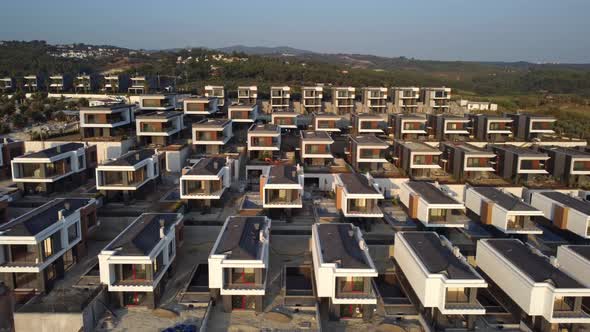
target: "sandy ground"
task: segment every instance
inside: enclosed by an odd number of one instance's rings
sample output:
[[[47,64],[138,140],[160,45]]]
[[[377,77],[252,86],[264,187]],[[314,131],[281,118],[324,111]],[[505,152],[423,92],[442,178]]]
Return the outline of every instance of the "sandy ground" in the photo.
[[[205,308],[197,308],[190,310],[179,311],[179,317],[173,318],[167,318],[157,317],[153,315],[151,310],[139,308],[121,309],[115,311],[117,318],[107,319],[115,325],[111,325],[104,323],[99,325],[95,331],[100,332],[112,331],[113,332],[140,331],[144,332],[159,331],[180,324],[191,324],[199,327],[202,319],[205,314]]]

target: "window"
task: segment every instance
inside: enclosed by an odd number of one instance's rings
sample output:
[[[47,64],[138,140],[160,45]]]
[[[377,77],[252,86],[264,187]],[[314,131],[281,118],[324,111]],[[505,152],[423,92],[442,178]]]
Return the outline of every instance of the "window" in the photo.
[[[64,266],[64,270],[68,270],[73,266],[75,262],[75,258],[73,252],[73,248],[69,250],[63,255]]]
[[[554,312],[569,312],[574,311],[575,298],[573,297],[556,296],[554,302]]]
[[[50,257],[60,250],[61,250],[61,237],[59,232],[56,232],[42,242],[43,252],[43,257],[46,258]]]
[[[339,292],[353,292],[351,293],[360,292],[364,292],[364,278],[362,277],[346,277],[344,278],[339,278],[339,289],[338,287]]]
[[[255,272],[254,268],[233,268],[232,271],[231,280],[232,284],[254,284],[255,282]]]
[[[82,155],[80,156],[78,156],[78,165],[79,169],[81,169],[85,168],[84,160],[84,156]]]
[[[78,238],[78,223],[73,223],[75,224],[70,225],[67,230],[68,236],[68,243],[70,243],[70,244]]]
[[[468,303],[469,301],[469,288],[447,288],[446,291],[446,303]]]
[[[15,290],[16,289],[37,289],[37,274],[35,273],[14,273]]]

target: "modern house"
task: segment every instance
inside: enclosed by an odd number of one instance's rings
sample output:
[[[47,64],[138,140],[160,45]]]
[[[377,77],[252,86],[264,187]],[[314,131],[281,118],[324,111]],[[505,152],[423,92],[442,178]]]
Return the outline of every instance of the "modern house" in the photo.
[[[362,103],[366,110],[370,112],[379,113],[387,113],[388,88],[384,87],[365,87],[361,89],[362,95]]]
[[[316,131],[332,132],[336,133],[340,133],[344,126],[342,116],[337,114],[320,112],[322,113],[314,113],[312,119],[312,129]]]
[[[333,161],[334,157],[331,151],[331,146],[334,142],[334,141],[327,132],[321,131],[300,131],[300,158],[304,166],[325,166],[330,165]]]
[[[96,168],[96,188],[109,200],[121,200],[128,202],[132,199],[141,197],[149,193],[153,186],[148,185],[148,183],[156,183],[160,176],[161,166],[163,159],[163,154],[154,149],[146,148],[146,149],[130,151],[124,154],[116,159],[107,161]]]
[[[79,113],[79,121],[80,133],[83,138],[98,137],[112,137],[124,135],[131,128],[135,118],[134,114],[136,107],[134,104],[111,104],[109,105],[86,107],[81,107]]]
[[[274,165],[267,167],[260,178],[260,198],[264,209],[282,209],[303,208],[303,203],[304,173],[303,168],[298,165]]]
[[[15,140],[8,137],[3,137],[5,138],[0,138],[0,179],[7,179],[12,178],[12,172],[11,161],[15,158],[24,154],[25,152],[25,145],[23,141]]]
[[[386,158],[389,148],[389,144],[373,135],[362,135],[360,136],[348,135],[348,144],[346,154],[348,161],[354,169],[361,172],[382,170],[385,164],[390,163]]]
[[[229,189],[232,182],[233,162],[230,158],[216,157],[201,158],[193,165],[183,168],[180,180],[180,198],[186,201],[190,207],[211,207],[215,203],[219,202],[225,191]]]
[[[542,211],[526,203],[519,197],[495,187],[467,187],[465,191],[465,205],[467,209],[479,217],[481,223],[487,225],[491,225],[505,234],[542,234],[542,230],[535,225],[534,218],[544,216]]]
[[[384,199],[383,195],[379,190],[378,186],[370,175],[365,175],[357,173],[344,173],[335,175],[336,208],[343,213],[344,218],[383,218],[383,213],[378,205],[379,201]]]
[[[232,125],[233,120],[225,119],[205,119],[192,125],[192,141],[195,152],[199,155],[213,155],[222,153],[226,145],[233,138]]]
[[[394,149],[393,153],[394,157],[394,164],[398,167],[404,170],[407,175],[412,178],[430,178],[433,171],[439,170],[443,167],[440,166],[440,156],[444,153],[441,151],[431,146],[421,142],[396,140],[394,144]]]
[[[471,124],[473,128],[473,134],[478,140],[492,142],[503,142],[512,138],[513,136],[512,127],[513,119],[501,116],[494,116],[482,114],[475,114],[469,116],[471,120]]]
[[[431,109],[435,112],[444,112],[448,111],[451,97],[451,88],[441,87],[428,87],[420,89],[420,99],[425,107]]]
[[[281,132],[278,126],[271,124],[254,124],[248,129],[247,140],[247,148],[250,159],[258,159],[262,160],[267,159],[275,159],[280,156],[281,138]]]
[[[224,86],[223,86],[208,85],[204,87],[204,96],[208,98],[216,98],[217,100],[217,106],[221,107],[222,109],[225,105],[225,91]]]
[[[119,307],[140,306],[154,309],[160,305],[160,301],[165,289],[166,281],[172,272],[177,251],[183,239],[183,215],[174,213],[143,213],[126,228],[98,254],[98,258],[101,283],[107,286],[110,302],[115,304]]]
[[[393,127],[394,139],[399,140],[414,140],[423,139],[428,137],[427,118],[423,116],[419,115],[405,114],[394,114],[391,119],[392,127]]]
[[[318,113],[322,111],[323,86],[305,86],[301,88],[301,103],[304,110],[306,114]]]
[[[35,295],[49,292],[53,287],[56,281],[64,277],[67,272],[87,254],[87,235],[97,227],[96,210],[96,200],[88,198],[59,198],[50,201],[0,226],[0,280],[15,292],[17,303],[25,302]]]
[[[430,131],[430,135],[437,140],[442,141],[464,141],[469,139],[471,135],[471,119],[465,117],[455,116],[444,114],[428,114],[428,127]]]
[[[258,104],[236,103],[238,104],[233,104],[228,107],[228,118],[234,123],[253,123],[257,119],[258,115]]]
[[[263,312],[263,299],[266,293],[269,266],[270,236],[271,220],[264,216],[232,216],[227,218],[212,249],[208,259],[209,287],[216,297],[221,297],[221,302],[225,312],[230,312],[234,310],[252,310],[258,312]]]
[[[65,192],[73,189],[85,184],[87,180],[93,176],[93,170],[96,166],[97,160],[97,151],[96,146],[90,146],[80,143],[67,143],[49,148],[36,152],[28,153],[12,159],[12,178],[22,192],[26,194],[49,194],[55,192]]]
[[[478,241],[476,259],[478,268],[484,273],[487,280],[494,285],[497,291],[503,293],[513,304],[513,315],[520,317],[522,322],[531,330],[545,332],[566,328],[570,331],[576,331],[578,324],[590,324],[590,316],[585,310],[582,302],[590,297],[590,289],[574,279],[567,272],[553,264],[549,259],[517,239],[485,239]]]
[[[183,100],[183,108],[185,115],[196,116],[208,116],[212,114],[217,113],[220,106],[218,103],[220,101],[216,98],[212,97],[191,97]]]
[[[463,227],[470,220],[464,215],[465,206],[454,198],[450,196],[448,192],[444,191],[438,186],[432,183],[417,181],[406,181],[400,185],[400,200],[407,209],[409,217],[417,220],[427,227]]]
[[[237,91],[237,103],[240,104],[256,105],[258,96],[257,91],[258,91],[257,86],[238,86]]]
[[[420,97],[420,89],[417,87],[392,87],[390,90],[390,94],[394,107],[397,111],[409,114],[415,113],[418,109],[418,101]]]
[[[332,106],[335,108],[336,114],[343,115],[352,113],[354,111],[355,103],[355,93],[356,89],[353,87],[333,87],[331,91],[332,97]]]
[[[271,124],[277,125],[281,130],[286,129],[297,129],[298,123],[298,118],[299,114],[293,111],[289,111],[287,110],[283,111],[279,110],[273,110],[271,114]]]
[[[10,77],[1,77],[0,80],[0,93],[1,93],[5,94],[10,93],[16,90],[16,87],[14,78]]]
[[[35,93],[39,91],[43,88],[43,83],[42,78],[36,75],[28,75],[23,77],[23,90],[28,93]]]
[[[137,116],[135,120],[136,126],[136,134],[139,144],[146,145],[151,145],[166,146],[173,143],[175,139],[179,138],[181,132],[184,128],[184,114],[180,111],[158,111]]]
[[[140,95],[147,94],[155,90],[158,90],[157,82],[153,78],[144,76],[134,76],[130,78],[130,84],[126,92],[133,95]]]
[[[487,288],[487,284],[483,277],[470,265],[465,257],[460,253],[458,248],[453,246],[450,241],[434,232],[424,232],[411,231],[407,232],[397,232],[395,236],[394,255],[395,261],[403,277],[402,279],[411,289],[413,294],[419,303],[419,310],[424,316],[429,324],[437,331],[456,328],[464,330],[474,330],[476,319],[480,316],[485,314],[486,310],[477,299],[478,290]]]
[[[139,111],[143,113],[158,111],[172,111],[176,109],[177,104],[176,98],[176,94],[157,94],[153,95],[142,95],[138,97],[139,101]]]
[[[288,86],[273,86],[270,90],[270,103],[271,111],[279,110],[288,111],[290,106],[291,92],[291,88]]]
[[[389,135],[390,130],[388,126],[388,121],[387,116],[375,113],[352,113],[351,118],[353,133],[357,135],[369,134],[382,135]]]
[[[569,187],[578,187],[590,184],[590,152],[583,151],[578,149],[556,146],[539,146],[538,151],[545,153],[551,158],[547,162],[547,169],[554,178],[559,180],[563,184]]]
[[[464,142],[447,142],[441,142],[439,147],[442,152],[439,161],[447,173],[452,174],[455,179],[461,182],[466,181],[481,181],[493,177],[495,170],[494,166],[496,162],[496,155],[492,152]]]
[[[507,114],[507,116],[513,120],[512,124],[513,124],[512,128],[514,137],[529,141],[535,138],[538,138],[544,135],[550,135],[555,134],[554,126],[557,119],[552,116],[546,116],[527,114]]]
[[[63,93],[71,90],[72,86],[72,77],[67,74],[57,74],[49,76],[49,80],[48,89],[49,93]]]
[[[96,75],[81,74],[74,77],[74,92],[80,94],[80,93],[85,94],[90,93],[97,89],[98,80]]]
[[[590,245],[563,245],[558,247],[556,258],[559,266],[575,279],[583,285],[590,288],[590,281],[587,276],[590,274]]]
[[[524,148],[511,145],[491,145],[492,151],[497,155],[496,174],[506,179],[512,180],[514,183],[527,182],[531,180],[536,176],[541,175],[549,175],[547,162],[550,157],[547,153],[540,152],[529,148]]]
[[[349,223],[317,223],[312,226],[312,237],[310,241],[310,250],[312,254],[315,283],[318,297],[322,306],[327,306],[331,320],[346,319],[360,319],[369,320],[372,316],[374,309],[377,304],[377,298],[373,285],[373,279],[379,275],[370,255],[368,247],[359,228]]]
[[[104,81],[102,89],[106,94],[110,93],[114,94],[122,92],[127,92],[129,85],[129,80],[128,76],[124,75],[104,75]]]
[[[586,200],[564,193],[556,191],[532,191],[530,198],[530,204],[537,209],[541,210],[546,218],[557,228],[569,231],[585,239],[590,239],[590,202]]]

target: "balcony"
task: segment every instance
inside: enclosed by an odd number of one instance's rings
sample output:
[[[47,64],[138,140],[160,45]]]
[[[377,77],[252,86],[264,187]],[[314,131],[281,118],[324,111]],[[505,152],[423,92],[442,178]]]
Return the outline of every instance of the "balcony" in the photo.
[[[5,267],[28,267],[37,266],[42,260],[37,253],[38,246],[34,245],[11,245],[7,247],[6,255],[10,253],[11,259],[1,264],[0,266]]]
[[[515,216],[508,219],[507,224],[507,231],[516,232],[532,232],[539,231],[539,229],[529,216]]]
[[[430,208],[428,216],[428,224],[441,225],[463,225],[467,223],[470,219],[464,214],[460,210],[450,209],[436,209]]]
[[[450,310],[466,311],[475,310],[482,310],[486,309],[478,302],[477,301],[473,302],[449,302],[445,303],[445,309]]]
[[[320,155],[327,154],[331,154],[331,150],[329,145],[306,145],[305,152],[305,154],[309,155],[313,155],[315,154]]]
[[[210,180],[206,181],[190,180],[183,180],[185,184],[183,188],[183,195],[190,196],[220,196],[225,189],[221,180]]]
[[[347,214],[351,215],[352,214],[382,214],[381,210],[378,206],[377,199],[348,199],[348,205]]]
[[[196,133],[195,131],[195,141],[205,141],[209,142],[218,141],[225,141],[226,137],[222,132],[201,132],[197,131]]]
[[[253,118],[252,113],[251,111],[231,111],[230,117],[232,118],[230,119],[241,120],[248,120]]]
[[[265,189],[266,192],[265,197],[265,205],[286,205],[284,206],[293,205],[302,205],[302,199],[298,189]]]
[[[256,138],[256,137],[251,139],[251,146],[254,147],[266,147],[271,148],[278,147],[279,142],[278,138],[270,138],[264,137]]]
[[[142,123],[140,128],[142,133],[167,133],[172,131],[176,129],[176,128],[173,124],[169,123],[163,124],[165,125],[153,123]]]
[[[16,163],[18,171],[15,174],[15,179],[49,179],[59,177],[67,174],[72,171],[69,158],[57,161],[53,163]]]
[[[361,299],[372,300],[376,298],[371,282],[371,278],[359,277],[336,277],[336,287],[335,298],[341,300],[352,299],[357,300]]]

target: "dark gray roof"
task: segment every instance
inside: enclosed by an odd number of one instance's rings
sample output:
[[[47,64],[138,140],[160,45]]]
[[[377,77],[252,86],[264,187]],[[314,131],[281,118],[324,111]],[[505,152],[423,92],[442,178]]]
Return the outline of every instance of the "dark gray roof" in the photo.
[[[354,229],[352,225],[347,223],[328,223],[324,224],[317,224],[318,234],[320,242],[320,248],[323,261],[327,263],[337,263],[339,268],[350,268],[367,269],[371,267],[359,245],[357,240],[354,235]]]
[[[480,279],[469,267],[469,266],[454,255],[450,249],[442,244],[438,235],[434,232],[405,232],[401,234],[410,246],[415,254],[430,273],[441,273],[446,275],[450,279]]]
[[[117,250],[117,255],[126,256],[145,256],[149,254],[161,239],[160,234],[161,223],[164,223],[165,234],[171,231],[174,225],[178,219],[179,215],[175,213],[144,213],[137,218],[123,233],[104,249],[107,250]]]
[[[423,198],[430,204],[461,204],[443,192],[433,184],[428,182],[408,181],[408,186],[415,192]]]
[[[528,156],[543,157],[547,157],[549,156],[545,153],[541,152],[528,148],[519,147],[506,144],[508,145],[494,145],[491,147],[498,149],[505,150],[503,151],[508,151],[520,156]]]
[[[374,187],[369,184],[367,177],[361,174],[357,173],[343,173],[338,175],[345,187],[348,192],[352,194],[380,194]]]
[[[144,160],[152,157],[155,153],[155,149],[144,149],[138,150],[130,151],[116,159],[105,163],[102,165],[109,166],[132,166]]]
[[[415,141],[399,141],[399,140],[395,143],[399,144],[413,152],[420,152],[437,153],[441,153],[442,155],[442,151],[427,144],[421,142]]]
[[[590,202],[577,198],[561,192],[555,191],[549,191],[545,192],[541,192],[541,194],[553,200],[570,208],[578,211],[586,215],[590,216]]]
[[[282,111],[276,110],[278,111],[274,111],[273,110],[272,115],[289,116],[293,116],[296,117],[300,114],[293,111]]]
[[[590,245],[571,245],[567,247],[573,251],[577,254],[581,256],[587,260],[590,261]]]
[[[60,210],[64,210],[64,216],[67,216],[85,205],[89,204],[90,199],[82,198],[58,198],[47,203],[35,209],[30,212],[8,222],[0,226],[1,236],[34,236],[58,221],[58,213]],[[66,205],[70,206],[66,210]]]
[[[511,194],[506,193],[497,188],[493,187],[473,187],[473,190],[481,195],[497,204],[503,208],[509,211],[539,211],[539,210],[522,201],[521,199]]]
[[[226,159],[222,157],[214,157],[210,158],[204,158],[199,161],[187,174],[192,175],[217,175],[220,171],[226,164]]]
[[[587,288],[554,266],[545,258],[535,254],[526,246],[521,241],[514,239],[487,239],[488,243],[499,253],[513,265],[535,282],[552,282],[558,288]]]
[[[269,177],[267,183],[272,184],[299,184],[297,170],[296,166],[288,165],[274,165],[270,167]]]
[[[84,144],[80,143],[68,143],[49,148],[36,152],[35,152],[21,156],[20,158],[41,158],[39,159],[51,158],[67,152],[74,151],[84,147]]]
[[[303,139],[313,141],[328,141],[332,142],[333,140],[329,134],[323,131],[301,131]]]
[[[177,111],[157,111],[159,112],[154,112],[136,116],[136,119],[162,119],[164,120],[175,117],[180,116],[184,113],[183,112]]]
[[[136,106],[135,104],[131,104],[119,103],[117,104],[110,104],[98,106],[86,107],[82,107],[81,106],[80,111],[114,111],[125,108],[131,108]]]
[[[266,219],[262,216],[253,217],[239,216],[234,216],[229,219],[216,249],[215,254],[226,254],[227,259],[238,260],[253,260],[258,259],[258,254],[261,243],[260,240],[260,233],[266,226]]]
[[[355,115],[360,119],[368,119],[381,121],[385,121],[387,120],[378,114],[372,113],[361,113]]]
[[[316,113],[314,113],[314,117],[317,118],[338,119],[341,119],[342,117],[343,116],[334,113],[320,112]]]
[[[279,133],[279,128],[277,125],[268,123],[266,124],[258,124],[253,126],[250,130],[250,132],[259,133]]]
[[[390,146],[387,143],[373,135],[363,135],[359,136],[350,136],[352,140],[354,140],[357,144],[362,145],[384,145],[382,146],[386,147]]]
[[[554,146],[551,146],[547,147],[540,147],[540,150],[546,152],[550,152],[550,151],[554,152],[558,154],[562,154],[567,155],[573,157],[584,158],[588,158],[590,157],[590,153],[578,149],[565,147]]]
[[[196,123],[193,123],[192,127],[195,128],[213,128],[218,127],[220,128],[225,126],[230,123],[231,123],[231,120],[227,119],[210,119]]]

